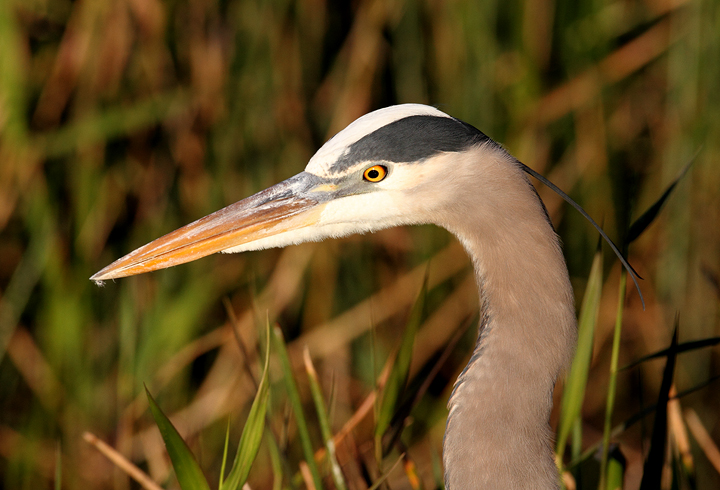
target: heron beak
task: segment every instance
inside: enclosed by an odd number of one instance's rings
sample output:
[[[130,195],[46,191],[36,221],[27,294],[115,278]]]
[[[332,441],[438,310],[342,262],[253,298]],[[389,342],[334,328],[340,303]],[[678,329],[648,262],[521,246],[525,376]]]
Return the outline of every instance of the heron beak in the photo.
[[[96,282],[144,273],[177,265],[198,259],[214,253],[243,246],[257,240],[315,225],[324,206],[321,198],[324,192],[311,192],[326,186],[319,185],[317,176],[303,172],[287,180],[193,222],[143,246],[119,259],[89,278]]]

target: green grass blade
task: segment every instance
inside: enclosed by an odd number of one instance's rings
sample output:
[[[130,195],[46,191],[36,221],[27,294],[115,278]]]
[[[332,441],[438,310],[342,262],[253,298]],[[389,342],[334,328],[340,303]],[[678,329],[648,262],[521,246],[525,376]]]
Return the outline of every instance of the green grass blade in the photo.
[[[221,490],[236,490],[242,488],[247,480],[250,470],[259,450],[265,428],[265,420],[269,397],[269,383],[268,374],[270,341],[266,342],[265,362],[261,379],[243,431],[240,440],[234,463],[227,478],[220,487]],[[268,323],[267,330],[268,337],[270,333]]]
[[[610,451],[607,466],[607,473],[605,486],[601,490],[622,490],[624,481],[626,461],[618,446],[614,446]]]
[[[577,417],[574,421],[570,436],[571,446],[571,452],[572,460],[580,456],[582,449],[582,422],[581,417]]]
[[[319,471],[314,458],[314,452],[298,389],[292,373],[292,369],[286,348],[283,335],[280,329],[276,327],[272,330],[274,331],[273,340],[275,349],[279,356],[289,400],[296,420],[299,436],[306,462],[311,473],[315,487],[319,490],[323,488]]]
[[[426,274],[422,288],[412,308],[401,342],[396,358],[383,391],[377,418],[375,430],[376,452],[379,462],[382,458],[382,438],[389,427],[396,410],[398,402],[405,388],[409,372],[414,341],[423,316],[425,299],[427,295],[428,279]]]
[[[580,312],[578,323],[578,347],[568,377],[563,394],[556,451],[561,459],[564,453],[570,433],[576,420],[580,415],[592,356],[594,331],[598,316],[602,285],[602,255],[599,249],[594,258]]]
[[[272,469],[273,475],[273,485],[272,490],[281,490],[283,481],[283,461],[279,448],[272,432],[266,427],[266,434],[267,432],[266,441],[268,442],[268,446]]]
[[[221,466],[219,481],[219,488],[222,488],[222,484],[223,485],[228,453],[229,446],[230,432],[230,424],[229,420],[228,420],[223,451],[223,456]]]
[[[185,442],[167,417],[161,410],[146,387],[146,393],[148,400],[150,409],[162,436],[172,463],[173,468],[180,486],[184,490],[211,490],[200,467],[189,448]]]
[[[333,479],[338,490],[346,490],[347,487],[343,473],[336,457],[334,438],[332,433],[323,395],[318,379],[317,374],[312,363],[309,352],[306,347],[303,354],[306,370],[314,403],[316,408],[320,428],[325,445],[332,472]]]
[[[614,488],[609,485],[611,485],[608,463],[610,436],[612,428],[612,416],[614,409],[618,368],[618,364],[620,345],[627,279],[626,271],[623,270],[621,274],[618,303],[611,356],[610,369],[610,373],[605,415],[601,461],[599,490],[606,488]],[[607,485],[604,484],[607,477]]]

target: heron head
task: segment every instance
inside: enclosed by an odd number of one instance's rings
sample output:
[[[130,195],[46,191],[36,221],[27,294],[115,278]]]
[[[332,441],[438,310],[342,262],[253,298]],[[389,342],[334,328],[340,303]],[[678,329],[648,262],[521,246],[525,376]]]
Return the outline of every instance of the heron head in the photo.
[[[451,156],[488,141],[487,137],[476,129],[432,107],[418,104],[405,104],[377,110],[358,119],[325,143],[311,159],[304,171],[280,183],[176,230],[134,251],[95,274],[91,279],[97,281],[132,275],[180,264],[217,252],[237,252],[263,249],[378,230],[392,226],[432,222],[434,212],[452,198],[452,186],[437,184],[459,176],[453,170]]]

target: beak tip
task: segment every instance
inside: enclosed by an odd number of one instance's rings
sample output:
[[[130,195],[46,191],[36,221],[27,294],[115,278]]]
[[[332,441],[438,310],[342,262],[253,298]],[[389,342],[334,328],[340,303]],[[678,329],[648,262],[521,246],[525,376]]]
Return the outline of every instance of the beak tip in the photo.
[[[100,286],[107,280],[140,274],[177,265],[198,259],[217,252],[230,251],[253,241],[315,224],[323,206],[316,200],[300,196],[287,196],[288,184],[281,183],[254,196],[238,202],[176,230],[136,250],[113,262],[91,276],[89,280]]]
[[[89,280],[95,283],[99,287],[103,287],[105,280],[114,279],[116,275],[106,272],[106,267],[90,277]]]
[[[96,273],[88,279],[93,282],[94,282],[96,286],[101,287],[105,286],[104,285],[104,280],[100,274]]]

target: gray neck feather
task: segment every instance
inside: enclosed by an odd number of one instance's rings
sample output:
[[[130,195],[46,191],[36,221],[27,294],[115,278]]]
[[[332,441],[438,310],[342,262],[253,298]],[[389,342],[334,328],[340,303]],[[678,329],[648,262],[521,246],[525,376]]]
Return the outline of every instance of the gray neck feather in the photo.
[[[533,188],[514,160],[500,148],[484,144],[461,162],[477,186],[465,194],[458,188],[457,198],[438,221],[459,238],[474,262],[483,313],[478,341],[469,363],[457,381],[449,402],[449,414],[444,444],[444,459],[447,490],[486,489],[558,489],[558,475],[552,452],[552,437],[548,423],[552,402],[552,391],[557,378],[570,362],[575,345],[576,327],[572,291],[558,239]]]

